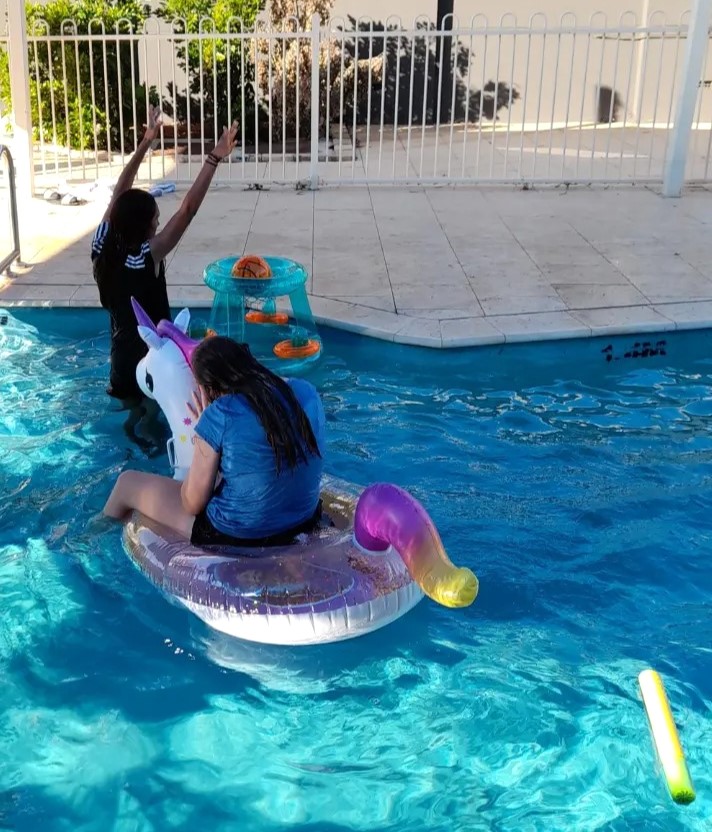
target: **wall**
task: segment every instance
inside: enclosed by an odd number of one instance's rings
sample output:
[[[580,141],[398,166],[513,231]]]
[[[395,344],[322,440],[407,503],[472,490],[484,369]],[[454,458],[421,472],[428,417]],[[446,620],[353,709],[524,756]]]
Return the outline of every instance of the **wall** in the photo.
[[[597,0],[583,3],[579,0],[541,0],[537,4],[524,0],[509,0],[505,3],[494,0],[454,0],[454,11],[462,26],[467,26],[474,15],[485,15],[493,25],[506,12],[515,14],[520,23],[525,24],[533,13],[542,12],[553,22],[576,6],[580,6],[577,16],[581,22],[587,21],[594,12],[604,12],[611,22],[617,21],[623,11],[630,10],[642,20],[648,5],[650,12],[660,9],[672,20],[677,20],[690,6],[690,0],[653,0],[649,3],[644,0],[629,0],[624,4],[611,0]],[[348,15],[370,17],[374,19],[383,19],[385,7],[391,15],[400,15],[404,23],[410,23],[418,15],[426,15],[434,19],[438,0],[353,0],[334,0],[334,15]]]
[[[673,25],[687,19],[689,0],[631,0],[623,7],[614,0],[596,0],[595,4],[573,3],[569,0],[541,0],[536,6],[526,0],[509,0],[506,4],[493,0],[454,0],[454,10],[461,28],[470,29],[474,17],[475,34],[462,36],[459,43],[471,51],[470,84],[477,89],[488,81],[512,83],[521,96],[508,113],[500,114],[500,119],[516,124],[537,122],[596,121],[599,114],[598,87],[608,87],[616,93],[615,118],[620,121],[641,118],[644,122],[667,123],[670,117],[673,92],[678,79],[684,54],[684,39],[656,33],[646,40],[629,34],[620,39],[595,35],[554,34],[518,35],[508,34],[500,28],[485,39],[481,28],[519,25],[527,27],[533,14],[536,27],[585,26],[592,22],[598,28],[614,28],[621,19],[630,27],[648,20],[651,25],[666,22]],[[418,14],[435,19],[437,0],[373,0],[335,0],[334,16],[359,16],[384,21],[384,6],[392,16],[401,16],[404,26],[410,27]],[[702,121],[712,121],[712,90],[702,84],[698,112]],[[705,79],[712,78],[712,53],[710,49]],[[575,17],[569,11],[575,5],[580,7]],[[593,8],[601,13],[592,20]]]

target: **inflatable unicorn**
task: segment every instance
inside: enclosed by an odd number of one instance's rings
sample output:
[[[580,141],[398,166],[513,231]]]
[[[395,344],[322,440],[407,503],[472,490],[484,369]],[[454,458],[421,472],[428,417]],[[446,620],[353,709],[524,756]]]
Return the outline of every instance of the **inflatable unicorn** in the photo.
[[[136,514],[125,527],[124,544],[130,557],[153,583],[187,607],[214,629],[248,641],[295,645],[344,640],[378,629],[405,614],[426,595],[446,607],[463,607],[473,603],[478,591],[478,580],[468,568],[456,568],[447,557],[436,528],[423,507],[411,495],[392,484],[379,484],[363,489],[327,476],[322,484],[323,521],[314,533],[299,536],[291,545],[265,548],[196,547],[172,531]],[[176,480],[184,478],[190,466],[193,452],[194,423],[186,405],[196,387],[190,365],[197,342],[188,337],[189,311],[183,309],[173,322],[161,321],[156,327],[137,303],[133,301],[140,334],[149,350],[136,369],[140,388],[162,408],[173,434],[167,445]]]
[[[197,389],[190,366],[190,357],[197,343],[187,336],[191,315],[187,308],[182,310],[173,322],[161,321],[157,328],[146,313],[133,298],[132,303],[138,323],[139,334],[148,347],[148,353],[138,364],[136,374],[138,385],[146,396],[157,401],[167,419],[172,434],[167,445],[168,457],[176,479],[184,480],[193,457],[194,428],[193,420],[187,406],[193,392]]]

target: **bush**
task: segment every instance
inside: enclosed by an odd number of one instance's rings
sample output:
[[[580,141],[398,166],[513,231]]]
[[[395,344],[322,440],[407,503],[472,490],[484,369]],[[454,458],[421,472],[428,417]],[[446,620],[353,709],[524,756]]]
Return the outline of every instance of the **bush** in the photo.
[[[9,62],[9,54],[5,45],[0,43],[0,119],[4,119],[8,116],[12,109],[11,100]]]
[[[163,102],[163,110],[178,122],[187,123],[189,105],[191,130],[199,134],[201,127],[201,104],[206,127],[212,127],[214,119],[213,113],[217,112],[218,139],[223,127],[235,119],[243,123],[250,134],[254,116],[253,68],[248,55],[242,56],[242,41],[237,39],[229,40],[218,37],[203,41],[201,46],[198,41],[177,41],[176,59],[188,78],[187,91],[183,93],[174,88],[172,82],[168,82],[168,95]],[[172,23],[178,32],[199,33],[202,19],[205,31],[212,31],[206,18],[212,21],[215,33],[238,33],[241,27],[246,30],[252,27],[264,0],[162,0],[157,14],[162,18]],[[245,87],[245,111],[242,110],[242,83]],[[241,77],[244,65],[245,78]]]
[[[380,22],[369,24],[349,16],[349,31],[354,36],[345,40],[344,48],[347,53],[346,65],[351,70],[344,75],[344,86],[353,85],[353,67],[357,56],[369,56],[364,62],[366,72],[370,61],[372,68],[372,91],[370,103],[370,122],[380,124],[382,96],[385,124],[435,124],[438,120],[438,88],[441,82],[440,53],[442,38],[430,35],[438,29],[434,24],[421,21],[416,23],[416,29],[423,35],[413,38],[396,36],[397,28]],[[452,110],[452,121],[473,123],[485,118],[493,121],[501,109],[508,107],[520,97],[516,89],[503,82],[488,81],[481,92],[467,85],[468,70],[472,56],[470,50],[453,37],[450,42],[455,53],[444,66],[451,67],[454,56],[453,88],[447,91],[443,82],[443,94],[449,100],[441,102],[441,114]],[[368,98],[360,95],[357,104],[357,124],[365,123],[369,115]],[[361,74],[362,60],[358,60],[360,78]],[[357,37],[362,33],[368,33],[369,37]],[[412,97],[410,93],[411,82],[413,89]],[[370,37],[371,32],[377,33],[374,37]]]
[[[338,118],[342,105],[344,124],[352,124],[355,106],[357,124],[380,123],[382,108],[384,124],[434,124],[437,120],[437,94],[440,81],[440,39],[428,35],[437,28],[432,24],[421,22],[416,25],[423,37],[398,37],[396,27],[377,22],[367,24],[349,16],[349,26],[341,37],[322,43],[319,57],[320,71],[320,122],[323,129],[328,105],[330,119]],[[311,41],[307,38],[287,39],[284,50],[281,40],[258,40],[257,47],[262,56],[271,52],[271,61],[261,58],[256,69],[261,98],[271,100],[275,138],[279,138],[284,120],[290,136],[298,125],[300,138],[308,138],[311,131]],[[519,92],[505,84],[489,81],[481,92],[467,87],[467,71],[471,58],[470,51],[452,38],[452,48],[456,50],[455,59],[453,120],[475,122],[482,118],[494,119],[499,111],[519,98]],[[295,18],[302,32],[311,29],[311,16],[317,13],[325,23],[331,15],[334,0],[271,0],[270,13],[272,28],[279,30],[284,21]],[[448,93],[447,111],[452,99]],[[410,95],[411,80],[413,85],[412,102]],[[370,77],[371,95],[367,92]],[[426,83],[428,95],[424,102]]]
[[[270,24],[276,32],[297,28],[303,37],[251,38],[244,42],[219,35],[204,41],[175,39],[176,61],[187,76],[187,89],[148,90],[149,102],[158,104],[178,122],[178,136],[190,115],[191,133],[212,138],[215,114],[217,133],[234,118],[242,122],[248,141],[254,137],[256,120],[262,135],[267,129],[270,103],[272,137],[309,139],[311,128],[311,40],[308,35],[313,13],[325,21],[330,17],[334,0],[270,0]],[[131,81],[138,76],[138,38],[120,42],[64,44],[41,41],[30,47],[32,117],[35,128],[48,141],[78,149],[131,149],[146,117],[146,88]],[[385,124],[434,124],[440,75],[439,46],[430,34],[432,24],[419,24],[424,37],[403,38],[383,23],[364,24],[351,18],[345,34],[320,44],[320,124],[323,130],[327,109],[333,121],[343,104],[345,124],[355,123],[380,123],[382,111]],[[46,4],[27,4],[28,32],[61,34],[64,20],[73,20],[79,35],[88,33],[91,20],[102,21],[106,33],[140,32],[149,10],[137,0],[51,0]],[[198,33],[203,20],[210,19],[216,33],[240,32],[240,26],[251,31],[264,0],[163,0],[157,13],[181,32]],[[467,87],[467,75],[471,54],[453,38],[455,71],[453,121],[491,119],[519,98],[517,90],[490,80],[481,92]],[[0,51],[0,101],[7,110],[10,102],[7,53]],[[363,36],[369,32],[381,33],[372,38]],[[104,78],[105,59],[109,76]],[[372,86],[368,97],[368,77]],[[425,84],[429,93],[424,101]]]
[[[311,73],[312,51],[311,40],[307,37],[291,38],[287,35],[284,39],[259,39],[256,43],[257,55],[253,55],[257,68],[257,80],[262,102],[272,105],[272,132],[275,139],[280,140],[284,129],[287,137],[292,138],[298,134],[300,138],[307,139],[311,132]],[[308,33],[311,29],[312,16],[317,13],[323,22],[330,18],[335,0],[270,0],[270,25],[274,31],[289,31],[293,29]],[[338,72],[340,53],[335,44],[323,44],[319,54],[320,74],[320,115],[324,113],[328,92],[326,82],[328,66],[332,80]]]
[[[129,153],[133,148],[134,140],[146,120],[146,90],[144,85],[133,84],[131,69],[133,59],[134,79],[138,72],[138,40],[98,43],[41,41],[29,48],[31,106],[35,137],[75,149],[119,150],[123,147]],[[88,34],[90,22],[96,21],[91,30],[97,34],[102,23],[106,32],[126,34],[140,30],[147,16],[147,8],[135,0],[51,0],[46,5],[31,3],[26,4],[27,34],[44,35],[74,34],[75,30],[64,21],[73,21],[78,35]],[[0,98],[4,108],[11,109],[7,56],[0,56]],[[151,103],[159,103],[156,92],[149,89]],[[134,97],[136,101],[136,124],[134,124]],[[104,77],[104,58],[108,77]],[[95,92],[92,103],[92,79]]]

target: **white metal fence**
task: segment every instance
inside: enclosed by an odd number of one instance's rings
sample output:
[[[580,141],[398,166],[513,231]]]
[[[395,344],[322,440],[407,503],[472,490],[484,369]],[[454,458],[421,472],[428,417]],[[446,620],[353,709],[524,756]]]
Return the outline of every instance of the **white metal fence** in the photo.
[[[690,81],[683,72],[689,15],[671,21],[658,11],[640,23],[633,12],[625,12],[613,23],[600,13],[584,21],[569,13],[554,22],[537,13],[524,23],[507,14],[494,24],[480,15],[463,25],[453,17],[437,29],[424,17],[405,28],[400,20],[332,20],[303,30],[291,19],[276,31],[260,22],[250,31],[232,19],[222,32],[207,18],[191,33],[183,20],[147,19],[137,31],[129,20],[119,21],[109,32],[101,21],[91,21],[84,32],[70,19],[55,27],[36,19],[27,33],[35,153],[43,179],[115,176],[140,137],[148,102],[160,103],[167,117],[162,136],[141,173],[144,178],[190,181],[227,121],[240,120],[240,146],[218,178],[257,186],[271,184],[454,182],[574,183],[662,182],[678,97]],[[687,181],[709,182],[712,139],[712,53],[708,36],[702,76],[695,79],[697,99],[686,163]]]

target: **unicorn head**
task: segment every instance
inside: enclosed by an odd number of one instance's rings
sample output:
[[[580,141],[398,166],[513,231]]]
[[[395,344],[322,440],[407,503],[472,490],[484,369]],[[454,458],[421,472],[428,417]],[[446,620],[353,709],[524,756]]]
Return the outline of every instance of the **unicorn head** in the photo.
[[[190,365],[192,354],[198,343],[187,335],[190,319],[189,309],[182,309],[173,322],[161,321],[157,327],[133,297],[132,304],[137,319],[139,334],[148,347],[148,354],[138,362],[136,373],[137,383],[146,396],[155,400],[161,408],[170,426],[172,436],[168,443],[168,455],[175,472],[174,477],[180,480],[184,479],[192,461],[194,436],[194,419],[186,404],[192,400],[192,394],[197,388]]]

